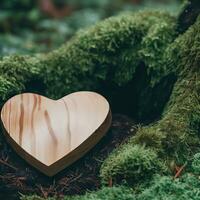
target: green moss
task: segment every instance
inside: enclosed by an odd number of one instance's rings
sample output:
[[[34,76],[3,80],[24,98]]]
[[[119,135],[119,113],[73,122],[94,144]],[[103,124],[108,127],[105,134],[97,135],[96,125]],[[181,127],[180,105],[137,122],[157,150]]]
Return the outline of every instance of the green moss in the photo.
[[[153,150],[144,148],[143,146],[138,145],[132,146],[134,145],[124,145],[120,151],[120,152],[116,151],[114,155],[113,153],[102,166],[102,169],[101,174],[102,180],[108,183],[108,179],[105,179],[105,177],[111,177],[114,183],[118,182],[122,182],[124,180],[130,184],[137,184],[143,181],[149,180],[152,176],[154,174],[160,171],[161,169],[164,170],[162,164]]]
[[[198,153],[194,155],[192,162],[192,169],[195,174],[200,175],[200,153]]]
[[[1,104],[11,96],[15,94],[25,90],[26,88],[26,83],[29,82],[35,77],[39,76],[40,68],[39,69],[39,64],[37,58],[25,56],[11,56],[9,57],[3,57],[3,58],[0,62],[0,102]]]
[[[174,31],[176,27],[172,22],[170,26],[169,27],[169,22],[163,20],[158,23],[154,24],[155,25],[150,28],[149,29],[147,35],[143,38],[142,43],[141,42],[142,47],[139,51],[139,54],[141,59],[145,64],[148,68],[148,74],[150,75],[151,79],[151,84],[155,85],[155,83],[159,81],[162,76],[163,78],[166,74],[165,59],[165,54],[163,53],[168,45],[173,41],[177,33]]]
[[[144,190],[142,193],[138,195],[136,199],[139,200],[150,200],[148,199],[156,200],[160,199],[175,200],[189,200],[187,199],[194,200],[198,200],[200,199],[200,195],[199,191],[200,183],[198,179],[198,178],[193,175],[189,174],[185,175],[179,179],[174,180],[170,177],[162,176],[164,177],[157,176],[151,183],[149,188]]]
[[[153,59],[160,57],[160,50],[155,46],[161,44],[164,50],[166,43],[172,41],[175,36],[174,28],[175,24],[173,18],[166,14],[155,12],[143,12],[135,14],[127,14],[120,16],[110,18],[85,31],[80,32],[68,43],[57,50],[51,53],[45,58],[44,63],[45,82],[48,87],[47,92],[48,95],[58,97],[70,92],[83,89],[89,89],[98,90],[100,86],[100,83],[109,81],[117,86],[122,85],[131,80],[134,73],[140,62],[144,61],[144,57],[148,57],[147,53],[143,53],[148,47],[152,57],[146,61],[147,66]],[[151,32],[159,33],[156,39],[156,36],[151,41]],[[139,52],[144,49],[144,51]]]
[[[193,113],[191,113],[189,121],[190,121],[190,128],[195,131],[197,132],[197,135],[198,133],[200,137],[200,105],[197,103],[195,106],[195,112]]]

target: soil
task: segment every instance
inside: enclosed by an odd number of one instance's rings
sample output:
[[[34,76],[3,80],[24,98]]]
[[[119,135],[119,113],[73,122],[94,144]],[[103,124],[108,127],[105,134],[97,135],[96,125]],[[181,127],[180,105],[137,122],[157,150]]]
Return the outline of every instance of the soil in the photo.
[[[78,161],[55,176],[50,178],[42,174],[28,164],[12,150],[10,146],[6,142],[1,145],[0,152],[0,199],[19,199],[20,194],[36,194],[45,198],[51,196],[63,197],[64,195],[68,195],[83,194],[87,191],[95,190],[99,188],[101,184],[100,183],[99,173],[100,167],[102,163],[108,156],[113,150],[123,143],[125,143],[129,137],[135,133],[137,129],[137,126],[134,120],[124,115],[118,114],[114,114],[112,125],[109,131],[99,143],[90,151],[83,157]]]

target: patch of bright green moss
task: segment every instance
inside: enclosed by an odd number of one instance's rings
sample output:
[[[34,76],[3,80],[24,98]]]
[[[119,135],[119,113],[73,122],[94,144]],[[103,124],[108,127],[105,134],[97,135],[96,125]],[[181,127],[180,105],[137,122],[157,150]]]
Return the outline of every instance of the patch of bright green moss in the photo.
[[[147,181],[147,180],[151,179],[153,174],[157,173],[162,170],[166,170],[163,165],[158,158],[157,153],[152,150],[144,147],[140,145],[124,145],[119,151],[115,151],[107,160],[102,166],[101,176],[105,181],[105,177],[111,177],[109,178],[113,180],[113,183],[120,182],[124,180],[130,184],[136,184]]]
[[[198,153],[194,155],[192,163],[192,167],[191,165],[193,171],[195,174],[200,175],[200,153]]]
[[[136,199],[139,200],[150,200],[148,199],[156,200],[160,199],[175,200],[189,200],[187,199],[194,200],[198,200],[200,199],[200,195],[199,191],[200,183],[199,179],[193,175],[189,174],[185,175],[179,179],[174,180],[173,178],[164,176],[159,176],[155,177],[153,181],[151,183],[149,188],[145,189],[138,195]]]
[[[0,104],[1,104],[11,96],[25,90],[26,88],[26,83],[31,82],[29,81],[35,77],[39,76],[40,72],[40,66],[37,58],[26,56],[19,56],[15,56],[3,57],[1,61],[0,62]]]

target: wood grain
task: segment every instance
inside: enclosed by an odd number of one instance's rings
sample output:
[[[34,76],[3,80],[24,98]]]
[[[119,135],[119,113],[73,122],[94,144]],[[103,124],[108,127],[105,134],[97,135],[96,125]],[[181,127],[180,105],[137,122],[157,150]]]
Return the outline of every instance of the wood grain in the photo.
[[[52,176],[71,164],[82,156],[96,144],[105,134],[109,128],[111,123],[111,114],[109,105],[105,98],[98,94],[93,92],[76,92],[57,100],[53,100],[46,98],[46,97],[31,93],[26,93],[15,96],[8,100],[3,107],[1,113],[1,119],[6,138],[11,145],[16,151],[20,155],[33,166],[48,176]]]

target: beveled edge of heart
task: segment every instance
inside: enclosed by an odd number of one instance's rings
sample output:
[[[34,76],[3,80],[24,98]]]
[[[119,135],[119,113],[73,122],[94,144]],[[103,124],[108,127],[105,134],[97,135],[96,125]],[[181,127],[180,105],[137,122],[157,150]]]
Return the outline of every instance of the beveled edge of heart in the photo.
[[[6,130],[6,129],[3,124],[2,118],[2,114],[1,117],[1,127],[7,141],[12,147],[16,152],[15,153],[22,157],[26,162],[30,164],[30,166],[34,167],[44,174],[50,177],[54,176],[56,174],[75,162],[83,156],[99,142],[102,137],[106,134],[110,127],[112,122],[112,114],[109,106],[109,112],[108,113],[105,119],[101,125],[94,131],[92,135],[91,135],[77,147],[66,155],[61,158],[53,163],[49,165],[47,165],[34,157],[30,154],[18,144],[17,143],[10,135]],[[59,99],[55,100],[46,97],[42,95],[39,95],[50,100],[54,101],[58,101],[62,99],[63,97]],[[94,138],[95,138],[96,142],[91,146],[89,145]],[[95,93],[99,95],[105,99],[108,104],[108,106],[109,104],[107,100],[101,95],[95,92],[90,93]],[[16,96],[20,95],[22,94],[18,94],[10,98],[10,99],[15,97]],[[99,134],[99,132],[103,132],[105,134]],[[82,92],[89,92],[91,91],[79,91]],[[72,92],[68,95],[73,94]],[[27,93],[22,93],[25,94],[29,94]],[[77,93],[79,92],[75,92],[73,93]],[[5,105],[7,101],[6,101],[4,105]],[[4,106],[2,106],[1,111],[3,107]]]

